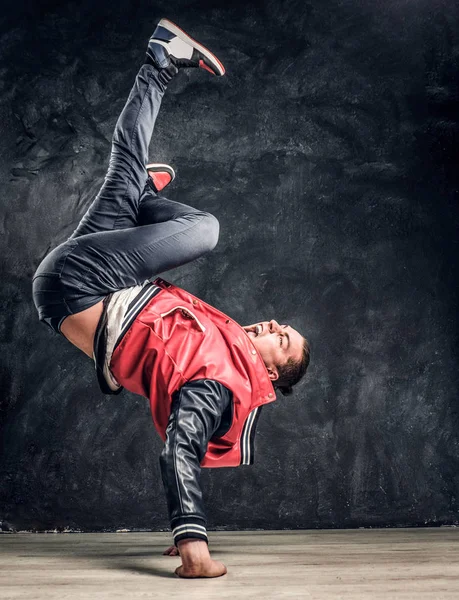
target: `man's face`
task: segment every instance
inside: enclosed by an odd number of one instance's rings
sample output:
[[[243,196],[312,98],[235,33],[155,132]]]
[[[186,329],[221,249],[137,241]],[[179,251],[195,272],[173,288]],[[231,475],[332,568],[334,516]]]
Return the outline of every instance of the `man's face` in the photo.
[[[270,377],[273,381],[279,378],[276,366],[285,364],[290,357],[297,361],[301,360],[304,337],[289,325],[280,325],[274,320],[261,322],[248,326],[243,326],[243,328],[248,334],[264,361]]]

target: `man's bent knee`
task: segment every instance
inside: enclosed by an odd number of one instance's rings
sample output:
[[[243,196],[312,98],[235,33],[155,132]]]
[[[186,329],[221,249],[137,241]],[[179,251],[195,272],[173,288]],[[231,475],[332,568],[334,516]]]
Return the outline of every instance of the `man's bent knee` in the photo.
[[[201,222],[201,226],[202,230],[201,234],[206,245],[205,251],[209,252],[215,248],[218,242],[219,236],[220,227],[218,219],[212,214],[206,212],[204,217]]]

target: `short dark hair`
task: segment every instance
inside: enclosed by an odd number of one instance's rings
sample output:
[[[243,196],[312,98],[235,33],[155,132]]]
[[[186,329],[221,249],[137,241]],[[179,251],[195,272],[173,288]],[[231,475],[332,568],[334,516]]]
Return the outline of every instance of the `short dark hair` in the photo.
[[[305,374],[309,365],[310,359],[310,347],[306,338],[303,338],[302,357],[297,361],[290,357],[285,364],[276,366],[279,375],[278,379],[274,382],[274,387],[280,390],[284,396],[291,395],[293,391],[292,387],[300,381]]]

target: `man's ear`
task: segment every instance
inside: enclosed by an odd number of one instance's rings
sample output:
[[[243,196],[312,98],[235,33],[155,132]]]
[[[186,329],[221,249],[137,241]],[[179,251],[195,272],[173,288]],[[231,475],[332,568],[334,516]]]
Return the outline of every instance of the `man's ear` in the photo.
[[[279,377],[279,375],[276,369],[273,369],[269,367],[267,367],[268,373],[271,380],[274,381],[278,379]]]

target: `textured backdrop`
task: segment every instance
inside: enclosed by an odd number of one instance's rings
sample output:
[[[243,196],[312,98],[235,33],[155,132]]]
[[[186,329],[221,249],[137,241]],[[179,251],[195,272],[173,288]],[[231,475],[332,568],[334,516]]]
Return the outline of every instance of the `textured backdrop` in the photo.
[[[395,1],[321,0],[169,2],[127,1],[37,2],[16,1],[0,18],[0,243],[1,277],[0,304],[1,400],[0,517],[3,529],[160,529],[169,526],[157,459],[162,445],[152,425],[147,400],[126,392],[114,398],[99,393],[91,360],[38,322],[31,297],[31,275],[47,252],[70,235],[101,184],[107,166],[112,130],[142,61],[146,43],[159,17],[168,17],[214,50],[228,69],[225,78],[212,78],[207,72],[182,72],[169,87],[150,151],[150,159],[173,163],[178,175],[167,196],[214,213],[221,222],[220,242],[212,253],[163,277],[193,292],[243,324],[272,318],[292,324],[309,337],[313,351],[309,374],[294,395],[264,409],[257,432],[255,466],[202,473],[210,528],[295,528],[451,524],[459,522],[458,295],[458,199],[459,17],[455,0],[399,0]]]

